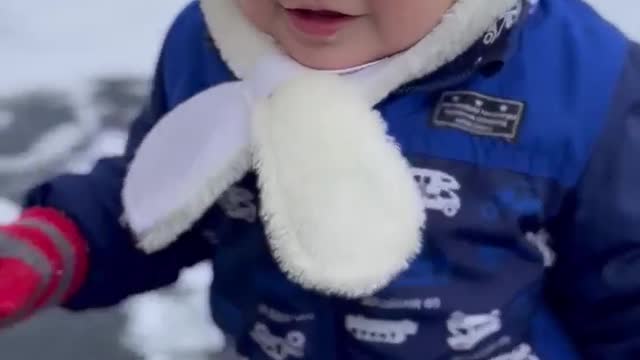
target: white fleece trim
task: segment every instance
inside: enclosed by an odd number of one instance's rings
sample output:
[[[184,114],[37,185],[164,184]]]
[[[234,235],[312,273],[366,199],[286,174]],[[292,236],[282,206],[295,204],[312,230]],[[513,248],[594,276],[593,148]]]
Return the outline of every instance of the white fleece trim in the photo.
[[[370,100],[374,103],[379,102],[391,92],[404,84],[434,72],[460,55],[475,43],[503,15],[511,8],[517,5],[520,0],[457,0],[456,4],[447,12],[440,23],[424,38],[414,46],[405,52],[393,57],[386,67],[381,71],[377,80],[371,82]]]
[[[259,59],[267,54],[278,52],[273,40],[271,37],[257,30],[246,18],[241,12],[237,4],[237,0],[201,0],[200,5],[211,36],[223,59],[238,79],[245,79],[257,65]]]
[[[379,71],[377,78],[366,87],[371,104],[376,104],[397,88],[406,83],[432,73],[464,52],[488,30],[504,14],[511,8],[517,5],[520,0],[458,0],[447,13],[433,31],[407,51],[390,58],[383,70]],[[259,58],[269,53],[279,51],[272,38],[258,31],[242,14],[236,3],[237,0],[200,0],[202,10],[211,35],[223,58],[237,77],[244,78],[255,65]]]
[[[138,247],[149,254],[167,247],[192,226],[230,186],[241,179],[251,167],[251,159],[249,143],[249,114],[237,114],[247,110],[244,105],[245,93],[240,83],[227,83],[209,89],[184,102],[160,120],[145,138],[131,163],[124,181],[122,196],[124,219],[137,236]],[[211,109],[216,109],[215,118],[211,118]]]
[[[335,75],[313,72],[293,80],[276,90],[268,100],[260,102],[254,114],[252,129],[254,165],[257,170],[262,202],[261,211],[274,257],[289,278],[307,288],[347,297],[357,297],[369,295],[385,286],[409,264],[421,249],[422,231],[426,217],[419,192],[408,163],[393,140],[386,134],[386,125],[379,113],[372,111],[367,101],[352,83]]]

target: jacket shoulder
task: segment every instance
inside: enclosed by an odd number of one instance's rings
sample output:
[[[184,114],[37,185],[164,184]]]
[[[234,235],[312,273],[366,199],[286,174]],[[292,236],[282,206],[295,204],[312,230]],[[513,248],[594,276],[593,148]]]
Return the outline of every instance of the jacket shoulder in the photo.
[[[199,92],[211,86],[234,79],[233,75],[220,54],[212,40],[198,1],[193,1],[186,6],[176,17],[168,31],[162,49],[159,70],[162,76],[169,110]]]
[[[576,0],[541,0],[539,6],[530,17],[522,33],[520,46],[514,58],[507,67],[503,87],[510,89],[527,104],[527,113],[529,121],[525,123],[521,142],[538,153],[553,160],[544,172],[567,186],[573,186],[583,172],[607,124],[612,109],[616,102],[616,93],[628,61],[631,42],[620,30],[600,16],[596,11],[582,1]]]

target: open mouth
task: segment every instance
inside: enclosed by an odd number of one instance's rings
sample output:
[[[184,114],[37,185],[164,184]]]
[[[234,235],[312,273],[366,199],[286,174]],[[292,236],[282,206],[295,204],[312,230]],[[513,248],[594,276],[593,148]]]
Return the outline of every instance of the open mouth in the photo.
[[[347,19],[352,17],[352,16],[338,12],[329,10],[322,10],[300,9],[289,9],[288,11],[295,16],[306,19],[312,20],[323,21],[327,21]]]
[[[285,9],[293,26],[298,30],[308,35],[319,37],[330,37],[334,35],[344,26],[350,21],[358,17],[338,12],[329,10],[295,9]]]

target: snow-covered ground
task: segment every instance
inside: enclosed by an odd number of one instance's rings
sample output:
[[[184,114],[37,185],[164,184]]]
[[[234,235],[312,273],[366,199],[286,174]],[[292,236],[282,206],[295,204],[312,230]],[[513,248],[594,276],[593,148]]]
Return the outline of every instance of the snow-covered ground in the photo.
[[[6,92],[14,93],[19,89],[50,87],[80,88],[98,75],[119,74],[147,75],[154,65],[161,38],[172,18],[188,0],[165,0],[152,2],[144,0],[58,0],[53,2],[45,0],[3,0],[0,4],[0,50],[1,56],[0,80],[0,94]]]
[[[123,120],[132,116],[145,89],[147,79],[154,66],[162,37],[172,18],[188,0],[164,0],[160,1],[138,0],[0,0],[0,223],[16,216],[19,210],[12,199],[36,178],[60,170],[86,171],[92,162],[100,156],[121,152],[125,139]],[[200,266],[187,273],[175,288],[135,298],[123,307],[130,320],[124,334],[125,343],[141,355],[171,360],[207,353],[222,345],[220,334],[207,323],[206,285],[211,275],[207,268]],[[589,0],[607,17],[616,23],[634,38],[640,40],[640,2],[636,0]],[[43,147],[25,147],[14,139],[34,144],[45,139],[45,133],[38,130],[24,132],[30,123],[35,128],[56,129],[56,137],[47,137],[57,145]],[[45,126],[32,113],[37,110],[57,120]],[[191,334],[177,335],[176,329],[191,330]],[[44,102],[46,106],[35,109],[30,104]],[[23,122],[15,131],[18,120]],[[160,318],[163,326],[157,325]]]
[[[44,177],[60,171],[86,172],[99,157],[121,153],[125,143],[127,121],[133,117],[141,105],[163,36],[172,19],[187,0],[165,0],[152,3],[146,0],[60,0],[53,2],[42,0],[1,0],[0,12],[0,223],[9,221],[17,216],[20,210],[15,201],[23,191]],[[117,312],[102,313],[84,320],[57,313],[52,315],[46,314],[0,338],[3,358],[20,359],[33,359],[33,351],[17,347],[40,342],[51,360],[68,358],[69,350],[60,346],[74,347],[73,358],[127,360],[135,358],[115,348],[118,340],[138,358],[147,360],[174,359],[204,360],[223,346],[223,337],[210,320],[206,288],[212,277],[209,264],[204,263],[184,272],[179,283],[173,287],[131,299],[119,309],[125,316],[126,324],[119,324]],[[64,327],[69,335],[42,329],[58,329]],[[106,351],[96,349],[106,345],[113,348]],[[84,328],[91,328],[94,333],[82,332]],[[66,345],[51,344],[52,340]]]
[[[123,343],[133,352],[146,360],[213,360],[216,353],[222,350],[225,346],[224,337],[220,331],[211,324],[208,308],[208,288],[213,278],[210,263],[204,262],[183,272],[179,282],[172,287],[133,298],[124,305],[124,310],[127,315],[127,324],[121,336]]]

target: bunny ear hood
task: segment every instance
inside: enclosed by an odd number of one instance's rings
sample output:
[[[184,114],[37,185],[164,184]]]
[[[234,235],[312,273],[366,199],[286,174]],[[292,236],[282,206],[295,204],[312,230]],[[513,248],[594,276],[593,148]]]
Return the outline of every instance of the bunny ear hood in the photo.
[[[191,227],[228,188],[252,169],[257,172],[261,203],[260,213],[274,258],[290,279],[309,289],[347,297],[368,295],[382,288],[407,267],[421,249],[426,220],[418,188],[400,148],[387,133],[386,124],[374,106],[397,87],[434,71],[462,53],[480,38],[518,0],[459,0],[444,17],[440,25],[410,50],[359,69],[342,73],[328,73],[305,68],[280,52],[271,39],[253,28],[242,16],[234,0],[202,0],[201,5],[210,33],[223,58],[239,80],[213,86],[183,103],[164,117],[145,138],[132,162],[123,191],[123,202],[128,223],[138,238],[140,249],[151,252],[165,248]]]

